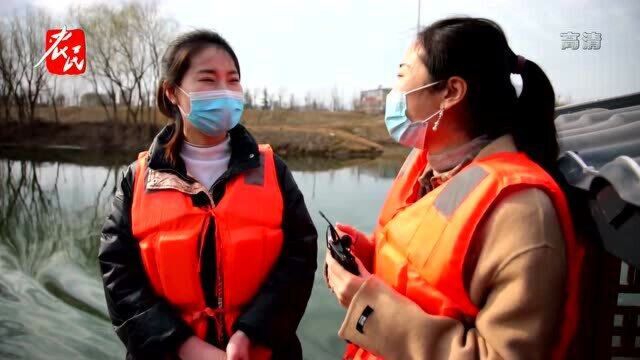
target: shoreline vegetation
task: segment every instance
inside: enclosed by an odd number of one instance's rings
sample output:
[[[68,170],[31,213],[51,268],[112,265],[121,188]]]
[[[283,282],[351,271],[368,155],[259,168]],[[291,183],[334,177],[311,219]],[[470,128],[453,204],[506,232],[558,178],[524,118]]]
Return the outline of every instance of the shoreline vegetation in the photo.
[[[134,0],[115,5],[104,1],[69,10],[69,21],[73,26],[86,29],[87,55],[91,65],[86,67],[86,73],[77,77],[61,77],[49,75],[43,66],[34,67],[32,60],[42,57],[41,44],[45,43],[45,33],[40,29],[51,29],[53,16],[46,10],[36,7],[17,12],[0,25],[0,115],[0,156],[25,156],[28,152],[39,158],[49,158],[63,151],[79,158],[93,157],[93,161],[104,161],[119,154],[128,154],[127,158],[147,148],[155,135],[168,121],[153,105],[155,89],[161,80],[161,54],[182,27],[175,19],[163,15],[156,4],[139,2]],[[317,162],[362,159],[376,159],[386,155],[391,147],[397,147],[389,137],[381,115],[371,115],[346,109],[364,110],[361,100],[357,95],[347,100],[336,84],[327,99],[311,91],[296,94],[283,87],[244,88],[245,110],[242,122],[260,143],[269,143],[281,157],[313,158]]]
[[[269,143],[276,153],[285,158],[316,158],[343,162],[358,159],[374,159],[380,157],[401,157],[405,154],[389,137],[381,115],[371,115],[358,112],[304,111],[246,109],[241,122],[252,133],[259,143]],[[29,122],[8,121],[3,123],[3,130],[0,134],[0,154],[16,156],[20,153],[29,152],[31,157],[40,158],[45,162],[53,154],[85,152],[91,157],[103,157],[116,161],[133,156],[148,147],[156,134],[169,121],[158,113],[155,121],[147,121],[138,124],[106,120],[102,107],[66,107],[57,109],[57,118],[50,115],[55,110],[47,106],[36,109],[37,121]],[[118,110],[125,113],[125,107]]]

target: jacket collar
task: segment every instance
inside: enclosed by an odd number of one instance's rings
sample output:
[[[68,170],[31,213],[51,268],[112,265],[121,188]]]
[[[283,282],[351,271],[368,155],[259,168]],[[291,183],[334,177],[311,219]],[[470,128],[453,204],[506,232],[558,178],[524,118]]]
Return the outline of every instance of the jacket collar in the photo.
[[[252,136],[243,125],[239,124],[229,131],[230,139],[231,154],[228,171],[231,176],[250,169],[259,167],[260,163],[258,144]],[[188,176],[184,162],[180,156],[176,156],[176,161],[175,165],[170,163],[164,154],[164,147],[171,137],[175,129],[175,124],[170,124],[162,128],[153,141],[149,149],[148,156],[148,167],[153,170],[160,171],[168,171],[176,173],[183,179],[191,183],[195,181]]]
[[[478,160],[500,152],[517,152],[518,150],[516,146],[512,135],[508,134],[499,137],[493,140],[480,151],[475,158]]]
[[[421,184],[419,194],[422,196],[450,179],[457,174],[470,163],[475,160],[479,160],[497,153],[506,152],[518,152],[512,135],[506,134],[493,140],[480,150],[475,157],[467,159],[452,169],[441,173],[436,173],[430,165],[428,164],[423,172],[418,179],[419,183]]]

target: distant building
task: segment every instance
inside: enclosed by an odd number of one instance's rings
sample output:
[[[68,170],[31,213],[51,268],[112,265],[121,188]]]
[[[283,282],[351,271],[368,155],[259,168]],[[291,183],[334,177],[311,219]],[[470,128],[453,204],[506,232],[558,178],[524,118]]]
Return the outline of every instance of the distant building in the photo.
[[[360,98],[359,110],[363,111],[370,114],[375,114],[384,113],[385,109],[386,96],[392,90],[389,88],[383,88],[380,85],[377,89],[361,91]]]
[[[87,106],[101,106],[103,103],[107,105],[112,105],[112,101],[107,94],[91,93],[86,93],[81,96],[80,102],[80,106],[86,107]]]

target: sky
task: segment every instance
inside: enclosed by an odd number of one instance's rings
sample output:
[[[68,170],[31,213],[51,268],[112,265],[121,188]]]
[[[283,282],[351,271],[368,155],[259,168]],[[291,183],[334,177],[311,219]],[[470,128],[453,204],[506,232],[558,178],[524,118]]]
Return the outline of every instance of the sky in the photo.
[[[180,31],[202,28],[214,29],[223,35],[236,51],[240,61],[244,87],[250,89],[267,87],[272,91],[294,93],[300,102],[307,92],[326,100],[334,87],[348,103],[360,90],[393,86],[399,63],[405,51],[414,39],[418,22],[418,0],[205,0],[163,0],[159,4],[162,14],[180,23]],[[501,25],[514,52],[538,63],[551,80],[557,95],[573,103],[627,94],[640,91],[640,0],[484,0],[438,1],[422,0],[419,15],[421,26],[452,15],[464,15],[490,18]],[[602,34],[601,48],[597,50],[561,50],[561,33],[570,31],[576,33],[597,32]],[[78,2],[74,0],[30,0],[31,4],[46,8],[63,19],[64,11]],[[10,0],[3,13],[25,3],[17,0]],[[520,77],[512,76],[517,85]]]

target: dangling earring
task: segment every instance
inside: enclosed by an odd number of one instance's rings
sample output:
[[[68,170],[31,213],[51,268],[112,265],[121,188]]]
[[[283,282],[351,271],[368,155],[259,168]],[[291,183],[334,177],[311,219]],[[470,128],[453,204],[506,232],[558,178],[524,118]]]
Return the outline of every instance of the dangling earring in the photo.
[[[441,106],[440,110],[438,113],[438,117],[433,127],[433,131],[437,131],[441,119],[442,119],[444,111],[444,106]]]

